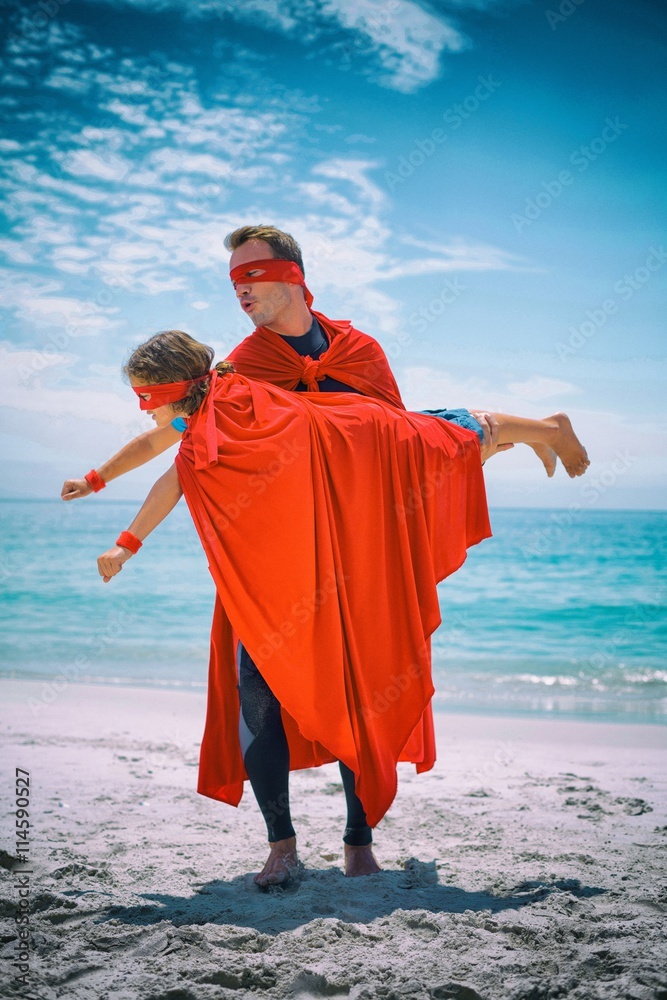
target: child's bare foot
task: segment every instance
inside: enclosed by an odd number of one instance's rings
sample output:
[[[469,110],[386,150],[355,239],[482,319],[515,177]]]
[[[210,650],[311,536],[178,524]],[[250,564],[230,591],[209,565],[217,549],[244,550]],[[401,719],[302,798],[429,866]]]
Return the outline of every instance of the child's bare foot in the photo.
[[[557,461],[557,456],[555,451],[547,445],[539,444],[531,444],[530,446],[543,463],[548,477],[552,477],[555,472]]]
[[[565,468],[571,478],[584,474],[590,463],[586,450],[574,433],[570,420],[565,413],[557,413],[547,419],[547,422],[554,426],[554,435],[552,443],[553,449]]]
[[[381,868],[374,856],[371,845],[359,846],[344,844],[345,862],[345,875],[348,877],[354,877],[373,874],[380,872]]]
[[[253,879],[260,889],[267,889],[271,886],[278,885],[286,885],[299,870],[301,866],[296,852],[296,838],[294,837],[270,843],[270,853],[264,868]]]

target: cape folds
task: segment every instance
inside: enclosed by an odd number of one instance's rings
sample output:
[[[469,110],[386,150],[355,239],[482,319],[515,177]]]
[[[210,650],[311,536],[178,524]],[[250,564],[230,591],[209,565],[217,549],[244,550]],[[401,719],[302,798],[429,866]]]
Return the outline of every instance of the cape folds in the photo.
[[[235,652],[240,639],[281,704],[293,770],[339,759],[355,772],[357,791],[372,826],[378,823],[396,795],[396,760],[412,760],[421,771],[432,767],[435,755],[431,706],[430,637],[441,621],[435,585],[464,562],[467,547],[490,535],[477,435],[433,416],[412,413],[388,403],[351,394],[294,393],[235,374],[214,376],[204,404],[189,421],[176,461],[180,481],[218,590],[212,630],[207,717],[201,752],[198,791],[234,805],[241,799],[245,774],[238,738],[239,708]]]
[[[318,380],[328,375],[348,385],[362,394],[386,400],[396,406],[403,407],[400,393],[384,353],[377,341],[353,327],[348,320],[332,321],[319,312],[313,311],[329,341],[329,349],[317,360],[298,355],[278,334],[267,328],[259,327],[233,350],[227,360],[234,363],[236,371],[250,378],[264,380],[287,390],[294,390],[300,381],[304,381],[309,391],[319,391]]]

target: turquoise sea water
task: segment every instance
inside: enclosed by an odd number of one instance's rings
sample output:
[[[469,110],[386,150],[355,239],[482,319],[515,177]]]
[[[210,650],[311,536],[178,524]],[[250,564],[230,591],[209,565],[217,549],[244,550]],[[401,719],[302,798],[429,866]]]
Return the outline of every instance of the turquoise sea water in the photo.
[[[439,587],[443,624],[433,640],[435,707],[449,710],[544,714],[658,723],[667,723],[667,512],[557,511],[526,509],[492,511],[493,538],[470,550],[465,566]],[[0,567],[0,676],[199,687],[205,686],[213,587],[199,542],[184,503],[153,533],[140,554],[108,586],[97,575],[96,558],[131,520],[140,504],[103,501],[95,497],[67,504],[57,501],[0,501],[2,560]]]

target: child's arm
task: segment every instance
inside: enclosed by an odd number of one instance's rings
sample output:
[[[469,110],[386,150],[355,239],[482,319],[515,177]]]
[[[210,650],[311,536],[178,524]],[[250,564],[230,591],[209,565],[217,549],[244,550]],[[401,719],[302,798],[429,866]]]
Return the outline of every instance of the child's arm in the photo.
[[[128,530],[142,542],[161,522],[173,509],[183,494],[178,477],[176,466],[172,465],[170,469],[155,483]],[[133,554],[129,549],[116,545],[98,558],[98,570],[105,583],[120,572],[123,565]]]
[[[181,439],[182,433],[170,425],[164,427],[154,428],[140,435],[132,440],[110,459],[97,469],[98,474],[105,483],[139,467],[163,452]],[[84,497],[92,492],[92,488],[85,478],[66,480],[61,490],[61,498],[66,501]]]

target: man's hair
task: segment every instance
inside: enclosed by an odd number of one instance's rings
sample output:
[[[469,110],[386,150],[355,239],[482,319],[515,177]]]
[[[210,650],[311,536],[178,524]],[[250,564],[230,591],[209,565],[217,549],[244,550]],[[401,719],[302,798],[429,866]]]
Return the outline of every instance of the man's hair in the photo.
[[[300,246],[291,235],[272,226],[262,225],[241,227],[226,235],[224,242],[225,246],[228,250],[233,251],[246,242],[253,239],[260,239],[269,244],[275,258],[292,261],[298,264],[305,275],[305,271]]]

